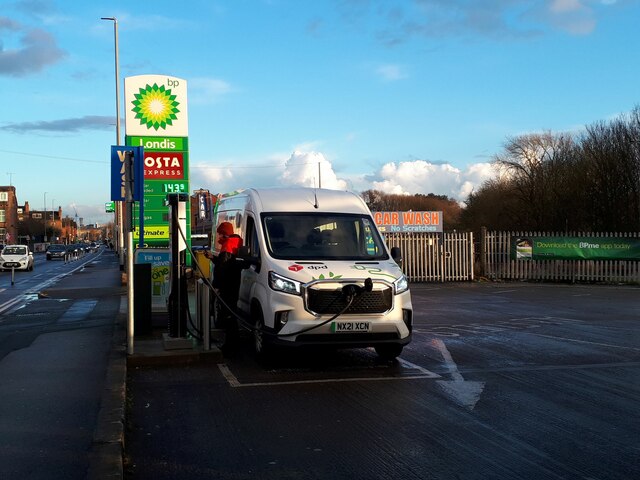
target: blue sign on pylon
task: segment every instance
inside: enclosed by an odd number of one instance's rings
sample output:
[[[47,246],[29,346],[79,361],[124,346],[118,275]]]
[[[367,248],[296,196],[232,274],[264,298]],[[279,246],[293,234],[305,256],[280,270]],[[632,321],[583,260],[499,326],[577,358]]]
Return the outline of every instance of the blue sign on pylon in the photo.
[[[125,201],[125,161],[126,157],[125,152],[129,151],[133,153],[133,162],[132,169],[134,185],[133,186],[133,200],[137,201],[141,201],[143,197],[144,185],[144,151],[143,147],[124,146],[111,146],[111,201]]]

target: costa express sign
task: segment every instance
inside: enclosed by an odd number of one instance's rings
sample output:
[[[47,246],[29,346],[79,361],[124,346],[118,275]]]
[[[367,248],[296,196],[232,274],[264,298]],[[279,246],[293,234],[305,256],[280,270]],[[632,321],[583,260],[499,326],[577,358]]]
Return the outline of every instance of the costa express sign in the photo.
[[[181,179],[185,178],[185,165],[183,152],[159,152],[145,152],[144,159],[144,179]]]

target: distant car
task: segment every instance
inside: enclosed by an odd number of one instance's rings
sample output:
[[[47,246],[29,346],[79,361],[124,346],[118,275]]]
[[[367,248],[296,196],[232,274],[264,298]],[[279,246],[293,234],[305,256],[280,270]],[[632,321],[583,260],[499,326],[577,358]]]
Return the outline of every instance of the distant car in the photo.
[[[34,258],[32,253],[26,245],[6,245],[0,254],[0,269],[5,270],[10,270],[13,268],[17,270],[25,270],[32,271],[34,268]]]
[[[60,259],[64,259],[69,254],[67,245],[57,244],[52,244],[48,246],[46,253],[46,260]]]

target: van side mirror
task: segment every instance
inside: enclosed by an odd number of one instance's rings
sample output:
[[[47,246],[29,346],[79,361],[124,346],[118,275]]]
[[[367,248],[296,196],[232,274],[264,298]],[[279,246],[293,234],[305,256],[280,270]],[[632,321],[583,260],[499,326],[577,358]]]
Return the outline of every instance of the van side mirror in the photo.
[[[400,247],[395,246],[391,248],[391,255],[394,261],[402,268],[403,260]]]
[[[250,247],[246,246],[241,246],[243,247],[239,247],[238,252],[237,258],[241,263],[242,269],[248,268],[252,265],[256,265],[256,269],[258,272],[261,264],[261,261],[259,257],[253,256]]]

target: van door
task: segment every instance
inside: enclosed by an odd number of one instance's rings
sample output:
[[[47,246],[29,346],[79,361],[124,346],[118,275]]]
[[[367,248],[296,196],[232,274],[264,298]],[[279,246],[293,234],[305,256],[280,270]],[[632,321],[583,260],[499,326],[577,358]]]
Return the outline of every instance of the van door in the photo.
[[[257,281],[257,278],[260,271],[260,263],[261,258],[259,240],[254,218],[249,214],[246,219],[245,245],[249,247],[252,258],[258,261],[242,271],[238,301],[238,307],[242,312],[250,313],[251,296],[254,285]]]

